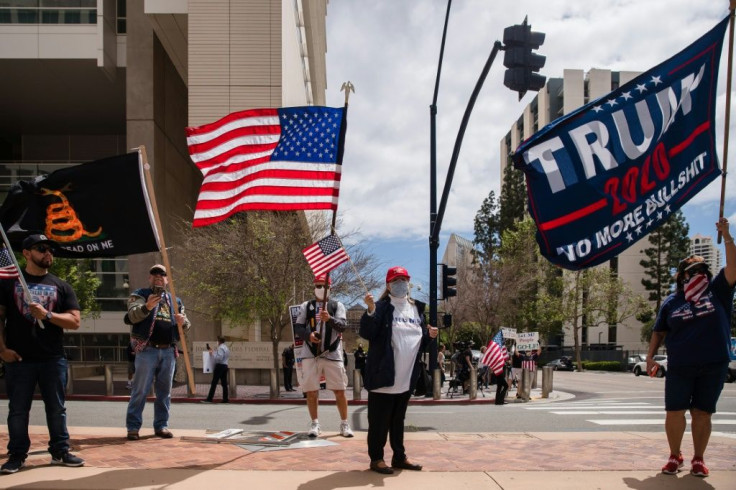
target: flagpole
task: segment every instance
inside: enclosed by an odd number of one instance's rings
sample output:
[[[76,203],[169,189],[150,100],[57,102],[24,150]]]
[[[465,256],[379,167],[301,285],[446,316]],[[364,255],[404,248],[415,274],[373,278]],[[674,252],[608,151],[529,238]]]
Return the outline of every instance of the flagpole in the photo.
[[[364,290],[368,293],[370,292],[366,286],[353,262],[352,261],[349,255],[348,256],[348,261],[350,264],[355,274],[362,286]],[[334,227],[333,227],[331,231],[332,234],[336,236],[340,243],[341,247],[345,248],[344,247],[341,240]]]
[[[178,311],[178,307],[174,284],[173,271],[170,264],[164,239],[163,229],[161,223],[150,173],[150,166],[148,162],[145,147],[146,146],[142,145],[138,147],[139,157],[142,161],[144,170],[146,187],[149,195],[151,205],[155,220],[161,248],[162,259],[168,275],[168,282],[172,299],[172,316]],[[177,326],[182,346],[188,382],[189,390],[192,395],[197,393],[187,347],[186,337],[182,327],[177,322]]]
[[[736,0],[730,0],[729,39],[729,44],[727,70],[726,105],[725,113],[724,130],[723,162],[721,191],[719,211],[719,219],[724,216],[726,184],[727,173],[730,115],[731,93],[732,72],[734,33],[734,12],[736,9]],[[717,243],[720,244],[722,240],[722,235],[719,230],[717,237]]]
[[[4,230],[4,228],[0,223],[0,232],[2,235],[3,241],[10,257],[13,263],[18,271],[18,279],[22,287],[24,293],[24,297],[25,301],[29,304],[33,301],[27,284],[22,274],[22,271],[16,259],[11,246],[7,237]],[[45,326],[42,320],[36,319],[41,329],[45,329]]]
[[[342,152],[344,148],[344,142],[345,126],[347,122],[347,116],[349,96],[351,91],[354,93],[354,85],[349,81],[343,83],[340,90],[345,92],[345,96],[343,120],[340,139],[342,148],[339,148],[339,154],[338,159],[340,159],[339,164],[342,164]],[[322,309],[326,311],[328,299],[330,271],[325,274],[325,291],[322,302]],[[320,321],[318,329],[319,341],[317,347],[317,356],[321,355],[323,339],[324,322]],[[336,226],[337,210],[337,204],[333,210],[330,230],[334,230]]]

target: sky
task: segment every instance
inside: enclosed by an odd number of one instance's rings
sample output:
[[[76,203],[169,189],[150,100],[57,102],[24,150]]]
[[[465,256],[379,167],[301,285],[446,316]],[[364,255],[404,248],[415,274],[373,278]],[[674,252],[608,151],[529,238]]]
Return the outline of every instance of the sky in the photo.
[[[356,89],[350,96],[346,142],[338,213],[343,226],[338,232],[358,232],[354,239],[379,260],[379,274],[394,265],[406,266],[420,292],[415,297],[427,296],[429,277],[430,146],[430,113],[447,4],[446,0],[330,0],[327,9],[327,106],[342,106],[345,98],[339,87],[349,79]],[[547,34],[538,53],[547,57],[541,73],[549,78],[561,78],[564,69],[609,69],[615,71],[644,71],[671,57],[704,34],[728,14],[728,0],[588,0],[580,3],[566,0],[455,0],[451,9],[437,103],[437,199],[439,203],[457,133],[469,99],[495,41],[502,41],[504,27],[522,23],[526,15],[533,30]],[[473,219],[491,190],[500,195],[500,142],[536,92],[528,92],[522,100],[503,85],[503,52],[498,55],[477,99],[463,141],[442,226],[438,259],[439,263],[451,232],[473,240]],[[682,207],[692,233],[715,237],[721,189],[720,177]],[[722,161],[725,112],[727,42],[724,42],[719,78],[716,123],[718,154]],[[724,213],[736,232],[736,163],[731,162]],[[736,152],[734,114],[731,118],[729,156]]]

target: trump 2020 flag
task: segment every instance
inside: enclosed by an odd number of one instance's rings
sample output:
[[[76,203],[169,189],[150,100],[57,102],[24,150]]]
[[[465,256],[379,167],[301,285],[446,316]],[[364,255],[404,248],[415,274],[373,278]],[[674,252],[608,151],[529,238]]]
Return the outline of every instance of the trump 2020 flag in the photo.
[[[528,191],[529,211],[537,226],[537,239],[542,254],[556,265],[573,270],[583,269],[609,260],[658,227],[670,215],[721,174],[717,159],[715,140],[716,85],[722,44],[728,17],[709,32],[676,55],[606,95],[551,123],[521,144],[512,157],[516,166],[525,172]]]
[[[505,346],[502,332],[500,329],[488,344],[484,356],[480,359],[480,363],[489,367],[494,374],[498,375],[502,374],[504,365],[508,358],[508,352]]]
[[[134,152],[60,169],[50,174],[40,176],[31,181],[21,181],[13,185],[0,209],[0,221],[8,236],[11,246],[19,251],[23,239],[31,233],[42,233],[59,245],[55,253],[57,257],[76,258],[111,257],[158,251],[159,247],[158,236],[144,179],[143,168],[138,153]]]
[[[349,260],[349,256],[336,235],[330,235],[303,249],[303,253],[315,277],[325,274],[344,262]]]
[[[337,210],[346,122],[344,109],[312,106],[274,109],[256,109],[233,113],[213,123],[186,129],[190,156],[204,176],[193,220],[193,227],[211,225],[241,211]]]

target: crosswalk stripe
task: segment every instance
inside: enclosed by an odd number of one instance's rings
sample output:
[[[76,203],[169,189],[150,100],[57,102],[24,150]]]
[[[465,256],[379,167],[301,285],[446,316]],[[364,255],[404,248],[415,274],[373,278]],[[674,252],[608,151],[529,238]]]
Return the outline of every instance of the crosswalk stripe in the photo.
[[[664,419],[660,418],[658,419],[597,419],[588,420],[586,421],[600,425],[664,425]],[[713,420],[710,422],[714,425],[736,425],[736,420]],[[690,424],[691,422],[688,418],[687,423]]]

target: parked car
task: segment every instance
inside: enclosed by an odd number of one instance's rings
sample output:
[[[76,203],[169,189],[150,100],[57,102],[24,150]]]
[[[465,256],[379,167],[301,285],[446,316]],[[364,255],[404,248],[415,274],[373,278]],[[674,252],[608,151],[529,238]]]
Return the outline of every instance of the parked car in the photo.
[[[557,370],[564,371],[574,371],[574,364],[570,359],[566,358],[559,358],[561,359],[556,359],[549,362],[544,367],[552,367],[556,372]]]
[[[638,363],[644,361],[646,361],[646,355],[644,354],[635,354],[632,356],[628,357],[627,362],[627,371],[633,371],[634,366]]]
[[[667,355],[655,355],[653,359],[658,363],[660,367],[657,372],[656,377],[663,377],[666,375],[667,363]],[[646,361],[642,361],[635,364],[633,370],[634,376],[647,375],[646,366]]]

